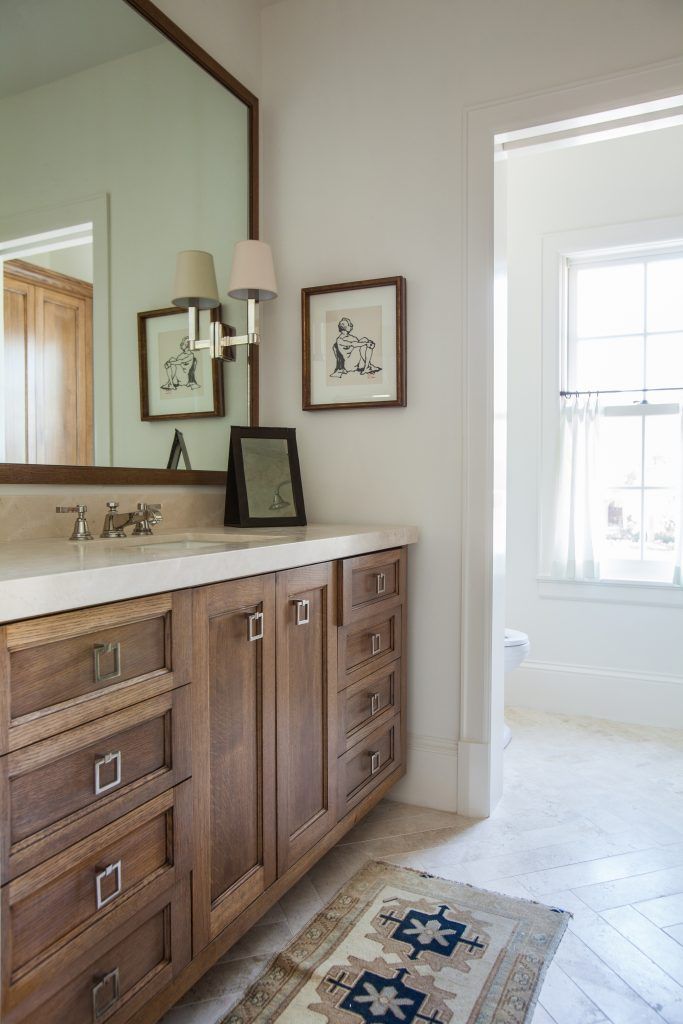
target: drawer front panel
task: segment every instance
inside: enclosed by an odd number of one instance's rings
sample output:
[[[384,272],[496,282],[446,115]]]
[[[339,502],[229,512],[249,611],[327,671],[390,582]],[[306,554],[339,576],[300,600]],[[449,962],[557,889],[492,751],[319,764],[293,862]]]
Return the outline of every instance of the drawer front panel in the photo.
[[[105,1021],[115,1024],[123,1024],[157,992],[168,984],[172,978],[189,960],[189,886],[180,885],[170,889],[147,908],[136,915],[129,925],[119,928],[109,939],[80,959],[75,974],[45,1002],[25,1017],[25,1003],[9,1016],[8,1024],[23,1020],[34,1020],[44,1024],[98,1024]],[[47,987],[56,987],[52,980]]]
[[[367,795],[376,785],[401,763],[400,736],[400,720],[396,716],[390,724],[371,733],[340,758],[344,768],[340,773],[341,784],[340,799],[341,816]]]
[[[141,724],[106,737],[15,779],[10,785],[11,840],[14,844],[97,801],[115,789],[121,791],[154,772],[167,767],[166,744],[167,723],[162,715]]]
[[[11,699],[11,716],[13,720],[87,694],[114,684],[140,677],[153,672],[171,671],[166,656],[166,616],[160,615],[150,619],[98,631],[64,640],[10,653]]]
[[[7,699],[0,701],[0,753],[16,750],[117,711],[190,681],[191,639],[191,597],[187,591],[172,593],[12,624],[0,628],[0,686]]]
[[[395,604],[404,598],[404,563],[405,555],[403,549],[394,549],[343,560],[342,577],[342,624],[347,624],[375,611],[377,605]]]
[[[11,980],[15,980],[25,966],[31,967],[87,927],[101,921],[122,908],[129,897],[153,879],[170,872],[174,862],[173,836],[176,829],[188,823],[178,822],[173,790],[171,790],[71,848],[47,863],[36,868],[9,884],[9,919],[3,926],[9,929],[12,961],[10,966]]]
[[[343,688],[379,668],[387,665],[401,655],[401,607],[397,606],[392,610],[380,615],[369,617],[360,622],[342,628],[339,633],[340,650],[339,655],[339,687]]]
[[[9,820],[0,841],[2,876],[3,882],[30,869],[190,776],[190,687],[186,685],[139,704],[0,758],[0,799]]]
[[[395,661],[388,668],[372,674],[346,688],[340,696],[339,754],[343,753],[363,736],[400,711],[401,661]]]

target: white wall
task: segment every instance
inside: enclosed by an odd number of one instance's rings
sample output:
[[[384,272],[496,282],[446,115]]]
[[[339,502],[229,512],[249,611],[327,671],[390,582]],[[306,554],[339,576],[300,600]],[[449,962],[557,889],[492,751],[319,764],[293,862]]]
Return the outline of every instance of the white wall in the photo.
[[[75,278],[82,281],[93,283],[93,250],[92,243],[32,255],[28,258],[28,262]]]
[[[566,599],[539,594],[539,504],[541,440],[542,294],[542,250],[544,235],[683,214],[683,126],[574,148],[517,155],[507,162],[509,330],[508,335],[508,375],[509,385],[507,623],[530,634],[532,646],[531,661],[507,679],[507,703],[651,724],[683,726],[683,652],[679,638],[683,602],[675,606],[617,603],[619,594],[636,599],[637,592],[615,588],[606,602],[598,588],[557,585],[555,591],[581,592],[581,596]]]
[[[313,519],[416,522],[422,537],[411,558],[409,654],[411,747],[409,777],[395,792],[403,798],[438,806],[454,806],[460,682],[460,529],[461,487],[460,422],[462,339],[461,309],[462,121],[464,107],[677,56],[683,31],[683,7],[664,0],[644,5],[638,0],[561,2],[557,0],[461,0],[282,0],[262,13],[263,234],[274,246],[282,295],[266,309],[262,366],[264,423],[297,426],[309,514]],[[400,273],[408,278],[408,405],[407,409],[305,413],[300,410],[300,287]]]

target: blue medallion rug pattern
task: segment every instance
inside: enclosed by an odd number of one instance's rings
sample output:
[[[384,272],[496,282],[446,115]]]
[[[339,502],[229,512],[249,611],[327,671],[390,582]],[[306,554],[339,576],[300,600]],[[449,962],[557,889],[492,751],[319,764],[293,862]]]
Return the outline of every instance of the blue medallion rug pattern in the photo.
[[[400,1024],[521,1024],[530,1021],[542,979],[566,927],[569,915],[542,905],[489,892],[384,863],[369,862],[272,962],[238,1005],[225,1018],[223,1024]]]

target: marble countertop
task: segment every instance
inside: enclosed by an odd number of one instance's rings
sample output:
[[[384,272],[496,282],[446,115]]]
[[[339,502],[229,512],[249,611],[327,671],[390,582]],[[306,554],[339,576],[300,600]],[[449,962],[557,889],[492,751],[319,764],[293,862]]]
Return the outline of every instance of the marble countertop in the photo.
[[[271,572],[417,542],[416,526],[347,526],[334,524],[255,529],[205,528],[167,533],[156,531],[153,537],[129,537],[125,539],[73,542],[64,538],[0,545],[0,623],[168,591]]]

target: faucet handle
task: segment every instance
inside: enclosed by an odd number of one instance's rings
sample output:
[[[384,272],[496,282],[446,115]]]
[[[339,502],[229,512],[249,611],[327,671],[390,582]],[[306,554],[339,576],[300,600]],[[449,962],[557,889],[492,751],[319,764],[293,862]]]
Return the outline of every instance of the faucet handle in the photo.
[[[70,539],[77,541],[93,540],[93,536],[90,531],[85,516],[87,509],[87,505],[82,504],[78,504],[74,506],[56,506],[56,513],[76,513],[77,516]]]
[[[114,513],[118,510],[119,506],[119,502],[115,501],[106,501],[106,505],[110,512]]]

